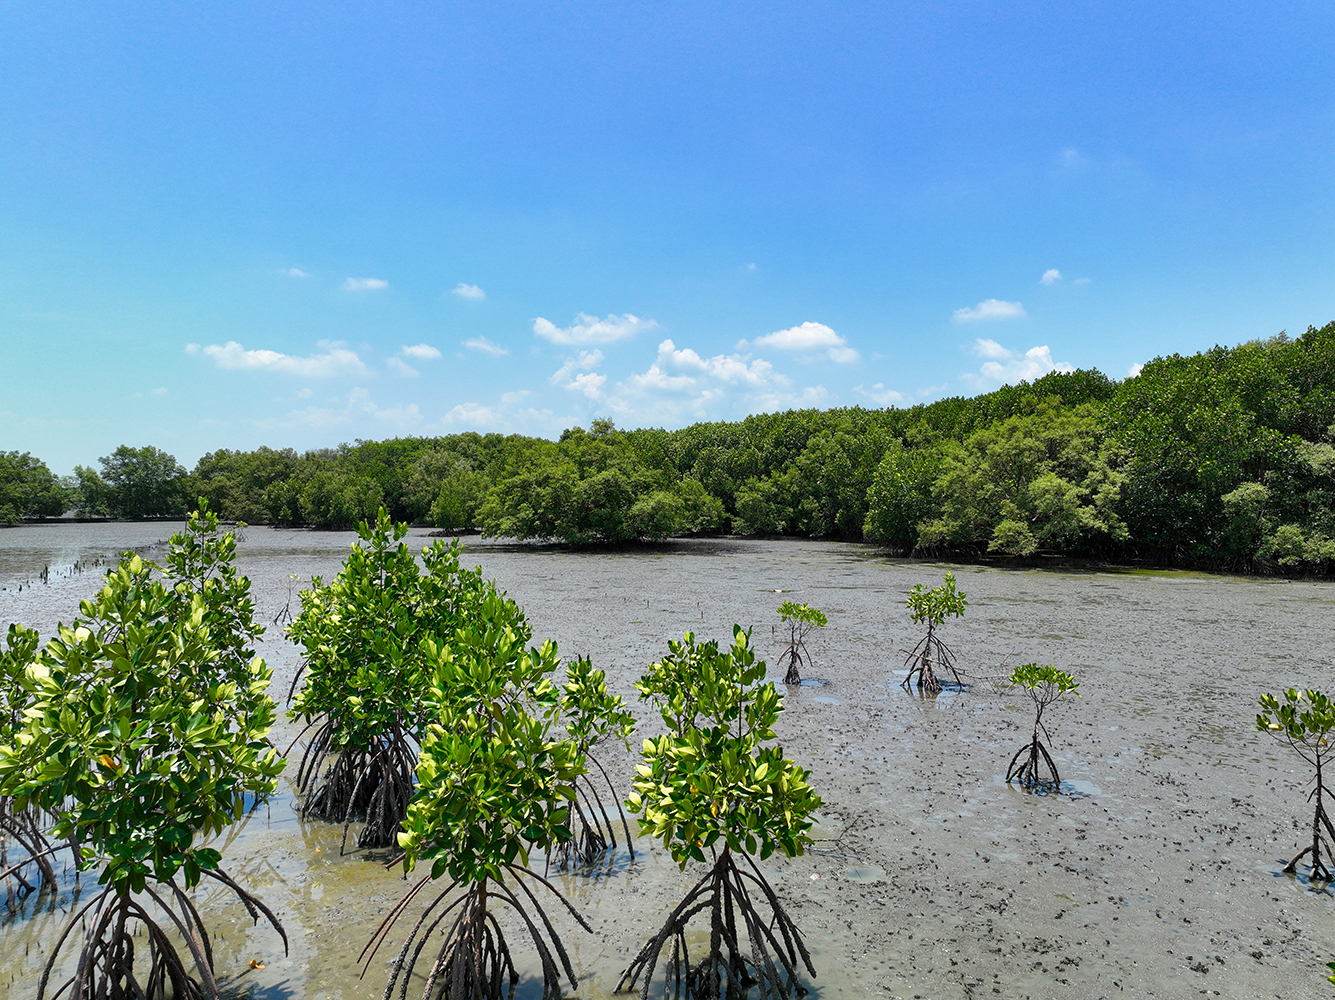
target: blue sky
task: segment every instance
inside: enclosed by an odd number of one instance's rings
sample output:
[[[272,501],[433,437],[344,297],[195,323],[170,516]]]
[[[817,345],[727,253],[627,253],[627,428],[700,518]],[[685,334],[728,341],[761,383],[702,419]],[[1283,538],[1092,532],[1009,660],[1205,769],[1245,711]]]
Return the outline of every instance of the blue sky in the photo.
[[[317,447],[363,438],[494,430],[549,435],[604,415],[624,426],[673,426],[795,406],[898,405],[984,390],[1060,366],[1097,367],[1119,379],[1148,358],[1317,326],[1335,318],[1335,92],[1329,74],[1335,7],[1328,3],[872,3],[112,4],[0,1],[0,449],[30,450],[63,474],[124,444],[162,446],[188,465],[212,448]]]

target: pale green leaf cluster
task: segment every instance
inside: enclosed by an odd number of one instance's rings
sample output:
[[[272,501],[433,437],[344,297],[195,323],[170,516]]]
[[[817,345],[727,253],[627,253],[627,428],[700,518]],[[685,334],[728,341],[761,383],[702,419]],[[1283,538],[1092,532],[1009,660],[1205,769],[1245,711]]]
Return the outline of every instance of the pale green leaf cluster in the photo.
[[[418,769],[418,788],[398,839],[405,852],[404,867],[410,871],[419,859],[432,860],[432,875],[466,883],[486,878],[501,880],[505,865],[526,865],[531,848],[545,849],[572,836],[568,824],[575,779],[584,772],[583,752],[574,740],[566,739],[557,724],[561,698],[550,677],[559,664],[556,645],[549,641],[539,648],[525,648],[525,636],[510,628],[464,629],[455,633],[448,645],[427,644],[431,654],[433,719],[423,736]]]
[[[636,685],[643,699],[653,700],[668,731],[655,739],[646,739],[627,807],[639,817],[640,832],[661,840],[681,868],[690,860],[704,860],[704,850],[718,845],[766,858],[777,850],[790,857],[802,854],[810,842],[811,813],[822,804],[808,782],[808,772],[784,757],[781,746],[769,745],[782,705],[779,690],[765,681],[766,663],[756,658],[747,630],[735,625],[733,646],[724,653],[715,640],[698,645],[692,632],[669,644],[670,654],[652,665]]]
[[[1079,685],[1072,675],[1052,665],[1039,666],[1036,662],[1015,667],[1008,680],[1012,684],[1022,687],[1031,692],[1040,692],[1043,696],[1040,700],[1048,703],[1068,693],[1078,694]]]
[[[800,604],[790,601],[785,601],[776,611],[785,623],[791,622],[810,627],[825,627],[828,623],[826,615],[821,611],[811,607],[807,603]]]
[[[567,676],[561,692],[560,706],[567,733],[581,748],[588,749],[608,738],[624,741],[629,749],[628,739],[635,731],[636,721],[620,696],[611,695],[607,690],[605,671],[594,669],[588,657],[580,657],[567,663]]]
[[[220,854],[195,842],[221,831],[255,802],[273,793],[283,763],[266,739],[276,708],[267,691],[272,671],[243,649],[258,632],[247,615],[220,611],[215,598],[245,589],[238,583],[228,584],[232,551],[207,525],[207,516],[172,541],[178,584],[170,588],[153,576],[153,565],[130,553],[110,573],[95,600],[82,602],[81,615],[39,650],[33,633],[11,627],[4,662],[5,701],[23,706],[21,724],[6,731],[0,746],[0,794],[13,796],[17,807],[33,806],[58,815],[52,838],[73,837],[80,847],[80,867],[102,866],[100,881],[125,894],[183,871],[187,886],[218,864]],[[206,564],[217,570],[217,586],[199,586],[195,571]]]
[[[925,622],[934,627],[942,624],[949,617],[962,617],[968,604],[965,594],[956,590],[956,581],[953,573],[947,572],[942,585],[929,589],[920,584],[916,584],[911,591],[906,602],[915,623]]]
[[[1335,702],[1318,690],[1297,690],[1292,688],[1285,691],[1282,703],[1274,694],[1263,695],[1260,699],[1261,712],[1256,717],[1256,729],[1288,740],[1293,744],[1317,751],[1322,756],[1329,751],[1328,738],[1335,726]]]

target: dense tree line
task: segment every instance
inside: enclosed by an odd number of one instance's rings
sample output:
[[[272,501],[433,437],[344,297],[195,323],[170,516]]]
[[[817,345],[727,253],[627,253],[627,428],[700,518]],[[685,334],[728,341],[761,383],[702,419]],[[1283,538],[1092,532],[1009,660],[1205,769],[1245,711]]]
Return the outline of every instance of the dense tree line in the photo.
[[[1335,561],[1335,333],[1334,323],[1292,339],[1284,335],[1192,355],[1155,358],[1136,376],[1117,383],[1095,369],[1053,374],[972,398],[954,397],[908,408],[807,410],[755,415],[736,422],[699,423],[679,430],[618,429],[607,419],[567,430],[558,441],[495,433],[364,441],[300,454],[292,450],[212,451],[189,473],[157,448],[121,448],[62,484],[28,454],[0,453],[0,516],[11,520],[54,513],[68,506],[121,517],[182,513],[197,494],[226,517],[256,523],[337,527],[372,518],[383,504],[396,519],[500,536],[583,543],[725,533],[793,535],[875,541],[901,552],[1023,557],[1041,553],[1243,569],[1266,565],[1327,570]]]

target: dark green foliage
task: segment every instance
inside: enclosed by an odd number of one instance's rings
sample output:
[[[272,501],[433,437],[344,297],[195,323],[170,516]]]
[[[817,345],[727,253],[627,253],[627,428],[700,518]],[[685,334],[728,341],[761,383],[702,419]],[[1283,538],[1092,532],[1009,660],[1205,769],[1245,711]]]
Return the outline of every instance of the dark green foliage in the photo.
[[[85,478],[83,470],[79,470],[82,487],[91,510],[120,518],[133,518],[163,516],[185,516],[192,500],[192,482],[187,472],[172,455],[151,446],[137,448],[121,445],[111,455],[100,458],[101,474]]]
[[[11,524],[25,518],[46,517],[57,517],[65,511],[67,505],[65,491],[43,462],[28,453],[0,451],[0,524]]]

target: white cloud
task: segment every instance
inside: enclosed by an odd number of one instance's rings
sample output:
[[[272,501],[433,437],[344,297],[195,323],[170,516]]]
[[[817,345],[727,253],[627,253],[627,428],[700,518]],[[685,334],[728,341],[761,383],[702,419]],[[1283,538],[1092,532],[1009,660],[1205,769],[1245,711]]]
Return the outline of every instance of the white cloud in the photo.
[[[350,277],[343,280],[342,287],[345,291],[354,292],[381,290],[389,286],[388,281],[377,278],[356,278]]]
[[[463,342],[463,346],[473,350],[488,354],[494,357],[508,355],[508,349],[491,341],[484,337],[474,337]]]
[[[1053,268],[1045,271],[1040,279],[1040,284],[1047,285],[1051,285],[1058,281],[1062,280],[1062,273],[1057,269]]]
[[[309,278],[311,275],[299,268],[292,267],[280,269],[279,273],[285,276],[296,278]]]
[[[313,394],[313,390],[309,387],[305,387],[298,390],[295,394],[297,398],[304,399],[310,398]]]
[[[425,343],[409,346],[403,346],[400,353],[404,356],[422,360],[427,360],[436,359],[441,357],[441,352],[436,348]]]
[[[477,285],[460,282],[452,291],[451,293],[464,299],[472,301],[479,301],[485,299],[485,292]]]
[[[501,399],[502,404],[508,406],[521,402],[533,393],[529,390],[519,390],[515,391],[503,393]]]
[[[977,356],[987,359],[980,368],[978,373],[965,373],[962,378],[977,388],[991,387],[1003,384],[1014,384],[1020,381],[1032,381],[1054,371],[1070,373],[1075,370],[1074,366],[1065,362],[1055,362],[1047,345],[1033,347],[1022,354],[1003,347],[995,341],[979,337],[972,346],[972,350]]]
[[[1144,366],[1141,362],[1131,365],[1128,373],[1128,377],[1136,377],[1143,371]]]
[[[958,308],[953,313],[953,322],[962,323],[983,320],[991,320],[1015,318],[1026,315],[1021,302],[1011,302],[995,299],[987,299],[970,308]]]
[[[209,345],[187,344],[185,350],[189,354],[202,354],[213,359],[218,367],[225,370],[269,371],[309,378],[321,378],[368,374],[367,369],[356,353],[346,348],[342,342],[320,341],[318,345],[325,352],[305,357],[289,355],[265,349],[246,350],[239,342],[230,341],[223,345]]]
[[[1085,277],[1074,279],[1073,284],[1080,285],[1085,285],[1089,284],[1091,279]]]
[[[564,345],[579,345],[606,344],[633,337],[638,332],[655,329],[659,326],[654,320],[645,320],[628,313],[620,316],[611,313],[605,320],[581,312],[577,317],[577,322],[570,327],[560,328],[541,316],[533,320],[533,330],[535,334],[555,344]]]
[[[487,429],[493,429],[499,423],[499,414],[493,408],[470,402],[456,405],[441,420],[447,426],[466,426]]]
[[[568,390],[580,392],[591,399],[598,398],[602,386],[606,381],[606,377],[590,371],[603,362],[604,356],[600,350],[581,351],[578,358],[569,359],[547,379],[551,384],[560,386]],[[583,373],[577,374],[581,369]]]
[[[417,404],[381,408],[371,399],[366,389],[358,387],[351,390],[342,406],[330,407],[314,406],[291,412],[290,417],[296,421],[317,427],[335,427],[352,423],[359,418],[368,417],[403,429],[421,423],[422,418]]]
[[[888,407],[905,399],[902,393],[885,387],[884,384],[878,382],[867,388],[861,385],[854,387],[853,392],[858,394],[872,401],[881,407]]]
[[[851,363],[861,359],[858,350],[846,346],[847,340],[825,324],[808,321],[798,326],[761,336],[754,341],[755,345],[790,351],[804,351],[808,352],[824,350],[829,358],[837,363]],[[745,349],[749,343],[744,340],[738,343],[739,349]]]
[[[385,360],[386,364],[391,370],[400,375],[406,377],[416,377],[421,374],[418,370],[405,363],[402,359],[397,356],[393,356]]]

